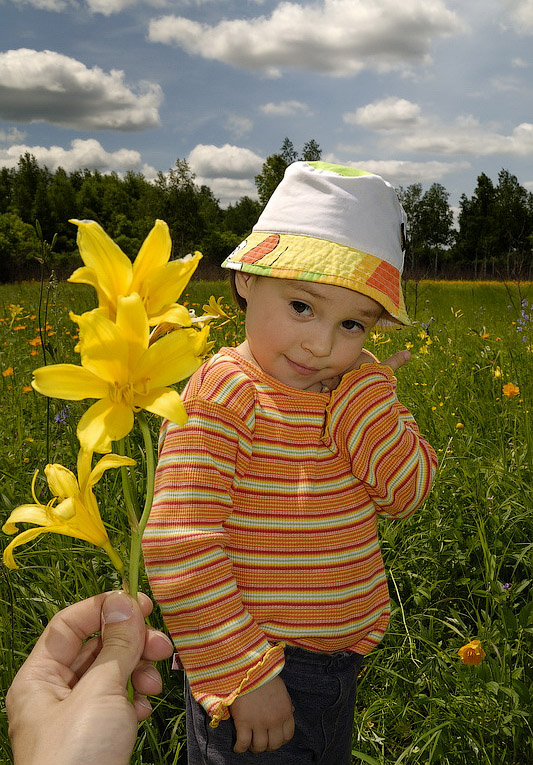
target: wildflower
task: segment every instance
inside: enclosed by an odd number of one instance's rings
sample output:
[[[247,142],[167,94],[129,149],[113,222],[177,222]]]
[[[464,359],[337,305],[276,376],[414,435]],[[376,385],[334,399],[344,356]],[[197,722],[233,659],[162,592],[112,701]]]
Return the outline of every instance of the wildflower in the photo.
[[[171,251],[171,241],[167,224],[158,219],[146,238],[133,264],[130,260],[97,223],[93,221],[70,220],[78,227],[77,242],[84,266],[76,270],[68,280],[72,282],[89,284],[96,290],[100,307],[108,318],[115,320],[120,296],[129,296],[135,293],[139,295],[147,313],[150,327],[166,321],[190,327],[191,322],[187,309],[176,302],[196,268],[202,256],[199,251],[182,259],[169,262]]]
[[[485,652],[481,646],[481,640],[474,640],[461,647],[457,653],[461,659],[462,663],[468,666],[478,666],[484,660],[486,656]]]
[[[11,367],[9,367],[2,371],[2,376],[5,378],[13,375],[14,371],[13,367],[9,366]]]
[[[68,420],[68,416],[70,412],[70,408],[66,405],[54,418],[55,422],[62,425],[66,425]]]
[[[456,425],[456,429],[464,429],[465,426],[464,425],[462,422],[457,422]]]
[[[426,339],[428,336],[428,334],[426,330],[425,329],[421,329],[418,333],[418,337],[421,339]]]
[[[28,393],[33,392],[33,389],[31,385],[25,385],[27,386],[23,386],[22,391],[24,394]]]
[[[481,336],[482,339],[486,339],[490,338],[490,333],[486,332],[483,332]]]
[[[413,343],[408,341],[405,343],[405,347],[407,350],[411,350],[409,349],[413,348]]]
[[[42,346],[42,342],[40,337],[36,337],[28,341],[29,344],[34,347]]]
[[[14,569],[18,568],[13,556],[13,550],[20,545],[32,540],[42,533],[49,532],[60,534],[84,540],[104,549],[117,569],[121,570],[123,565],[118,555],[111,545],[100,515],[92,489],[106,469],[135,464],[135,460],[110,453],[102,457],[91,471],[92,453],[81,448],[78,454],[78,479],[70,470],[59,464],[48,464],[45,469],[48,485],[53,497],[46,505],[41,503],[35,494],[36,470],[32,483],[32,493],[35,504],[21,505],[12,512],[2,529],[4,533],[11,535],[18,532],[17,523],[34,523],[39,528],[31,528],[19,533],[5,549],[3,554],[4,562],[8,567]]]
[[[520,395],[520,387],[511,382],[504,384],[502,390],[504,396],[509,398]]]
[[[13,327],[13,331],[22,331],[26,329],[28,327],[25,325],[18,325]]]
[[[99,308],[72,318],[80,327],[80,341],[76,348],[81,357],[81,366],[66,363],[40,367],[34,371],[33,387],[42,394],[68,400],[99,399],[84,414],[78,424],[77,435],[82,447],[97,452],[110,452],[112,441],[119,440],[129,433],[133,425],[135,411],[144,409],[182,425],[186,420],[185,408],[178,393],[167,387],[188,377],[201,365],[209,327],[199,330],[185,328],[172,332],[149,346],[149,333],[148,318],[140,297],[136,294],[128,297],[118,297],[116,324],[107,318]]]
[[[423,345],[419,350],[419,353],[422,354],[429,354],[429,349],[427,345]]]
[[[223,298],[222,296],[217,299],[212,295],[209,299],[208,303],[203,305],[203,309],[205,313],[214,316],[212,317],[229,318],[228,314],[222,309],[222,304]]]
[[[492,374],[495,378],[499,378],[503,376],[502,370],[501,369],[498,365],[491,370]]]

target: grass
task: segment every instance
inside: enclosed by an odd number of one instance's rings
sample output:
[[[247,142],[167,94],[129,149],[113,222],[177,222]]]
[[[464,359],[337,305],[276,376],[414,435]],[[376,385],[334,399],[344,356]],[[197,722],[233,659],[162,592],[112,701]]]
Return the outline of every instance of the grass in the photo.
[[[532,733],[533,629],[532,414],[533,345],[532,284],[419,282],[406,284],[407,307],[415,323],[401,332],[373,334],[367,346],[383,359],[408,344],[413,360],[398,372],[398,394],[438,452],[441,465],[432,495],[408,523],[381,523],[381,536],[393,607],[389,631],[380,647],[369,656],[360,679],[354,731],[353,762],[386,765],[438,763],[444,765],[522,765],[531,761]],[[45,399],[29,389],[32,369],[43,363],[41,340],[49,361],[76,361],[74,329],[67,310],[83,311],[93,306],[92,292],[76,285],[52,284],[46,292],[48,307],[38,332],[39,285],[29,283],[0,287],[0,514],[4,520],[16,505],[31,501],[30,484],[35,469],[55,460],[73,468],[77,451],[75,425],[85,405]],[[0,678],[3,693],[51,614],[66,604],[120,584],[102,552],[79,541],[45,534],[16,554],[22,568],[12,572],[0,566]],[[183,702],[180,675],[163,667],[165,691],[154,703],[154,716],[141,727],[132,763],[185,763]],[[109,471],[95,489],[114,545],[124,554],[128,533],[122,504],[118,471]],[[185,299],[198,313],[211,294],[230,296],[226,283],[193,282]],[[487,657],[478,667],[463,666],[456,650],[475,637],[481,640]],[[242,320],[213,330],[214,346],[233,345],[243,334]],[[0,762],[10,762],[5,713],[1,713]],[[502,389],[509,382],[519,387],[519,394],[507,398]],[[140,456],[140,439],[133,437],[134,456]],[[157,418],[151,419],[151,427],[157,435]],[[38,491],[44,492],[46,484],[38,480]],[[151,622],[161,625],[157,612]],[[137,476],[142,494],[142,472]]]

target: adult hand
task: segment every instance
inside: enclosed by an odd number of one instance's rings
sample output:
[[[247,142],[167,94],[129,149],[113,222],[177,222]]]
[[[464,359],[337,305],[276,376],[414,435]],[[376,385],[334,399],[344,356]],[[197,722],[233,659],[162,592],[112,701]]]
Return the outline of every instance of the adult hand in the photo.
[[[137,723],[151,715],[151,706],[145,695],[160,693],[161,679],[158,672],[149,662],[168,658],[173,650],[171,641],[162,633],[147,627],[143,619],[153,610],[151,600],[141,593],[137,601],[123,592],[115,591],[98,595],[75,604],[57,613],[51,620],[13,681],[6,698],[9,726],[15,765],[101,765],[106,762],[121,765],[129,763],[137,732]],[[129,676],[136,691],[133,704],[129,702],[126,687]],[[100,629],[100,635],[86,640]]]
[[[292,702],[283,680],[278,676],[256,689],[236,698],[229,708],[236,728],[237,739],[234,748],[235,753],[242,753],[248,750],[254,753],[276,750],[289,741],[294,735],[294,722]]]

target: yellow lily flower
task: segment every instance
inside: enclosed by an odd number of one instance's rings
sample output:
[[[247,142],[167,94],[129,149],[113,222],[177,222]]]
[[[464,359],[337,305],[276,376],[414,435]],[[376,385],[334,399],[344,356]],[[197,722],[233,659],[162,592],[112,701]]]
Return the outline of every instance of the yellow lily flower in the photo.
[[[228,314],[224,311],[222,307],[222,303],[224,299],[222,296],[217,299],[214,296],[210,296],[208,303],[203,305],[204,312],[208,315],[207,318],[229,318]],[[200,318],[206,318],[205,316]]]
[[[45,505],[40,502],[35,493],[36,470],[32,483],[32,493],[35,504],[21,505],[13,511],[3,527],[3,532],[10,535],[18,532],[17,523],[32,523],[38,526],[19,533],[5,549],[3,555],[4,563],[11,569],[19,568],[14,559],[13,550],[20,545],[30,541],[42,533],[51,532],[84,540],[104,549],[119,572],[123,567],[121,559],[111,545],[100,515],[97,503],[92,488],[102,476],[105,470],[126,465],[134,465],[135,461],[129,458],[113,454],[108,454],[101,458],[91,470],[92,452],[80,448],[78,455],[78,479],[71,471],[60,464],[49,464],[44,468],[49,488],[54,497]]]
[[[110,452],[112,441],[119,440],[129,433],[133,425],[135,412],[144,409],[182,425],[187,419],[184,406],[178,393],[167,386],[187,378],[201,365],[206,346],[208,326],[199,331],[188,328],[177,329],[149,346],[149,328],[147,316],[140,295],[134,294],[128,297],[118,297],[116,323],[112,322],[100,308],[77,316],[70,316],[80,327],[80,341],[76,349],[80,352],[81,366],[70,364],[58,364],[35,369],[32,384],[34,389],[45,395],[69,400],[98,399],[84,414],[78,424],[77,435],[82,447],[95,452]]]
[[[130,260],[96,222],[71,219],[78,228],[77,243],[84,266],[75,270],[68,281],[89,284],[95,288],[100,306],[111,320],[115,320],[119,297],[139,293],[151,326],[164,322],[190,326],[191,322],[188,310],[176,302],[195,270],[202,255],[198,252],[182,259],[169,262],[171,251],[171,240],[167,224],[158,219],[146,238],[133,264]]]

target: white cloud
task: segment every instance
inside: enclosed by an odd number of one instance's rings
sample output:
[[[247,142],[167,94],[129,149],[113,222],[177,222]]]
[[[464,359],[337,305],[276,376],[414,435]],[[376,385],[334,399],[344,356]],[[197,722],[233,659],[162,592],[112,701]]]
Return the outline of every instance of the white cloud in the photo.
[[[523,123],[515,127],[510,134],[503,134],[490,127],[485,127],[473,116],[461,116],[452,123],[448,124],[428,120],[424,126],[400,137],[396,136],[394,142],[396,150],[452,155],[469,154],[476,156],[503,155],[533,156],[533,123]]]
[[[50,171],[55,172],[60,166],[68,172],[86,168],[103,172],[109,172],[116,171],[123,174],[129,170],[143,173],[147,179],[155,178],[156,172],[154,168],[143,163],[139,152],[127,149],[122,149],[108,153],[96,139],[75,139],[71,142],[69,150],[59,146],[46,147],[17,144],[13,145],[6,149],[0,149],[0,166],[7,167],[16,167],[20,156],[26,153],[33,155],[39,164],[47,167]]]
[[[98,13],[107,16],[120,12],[129,7],[140,4],[141,0],[11,0],[14,5],[28,5],[39,10],[43,10],[59,12],[66,10],[69,7],[74,7],[80,11],[87,9],[93,13]],[[169,6],[169,0],[142,0],[146,5],[158,8],[163,8]],[[191,5],[187,0],[182,0],[181,5]],[[202,0],[194,0],[198,3]]]
[[[198,144],[188,155],[187,160],[194,174],[207,178],[248,179],[256,175],[261,169],[264,159],[249,149],[228,144],[221,147],[210,145]]]
[[[191,169],[196,175],[195,182],[200,185],[205,184],[210,188],[223,207],[233,203],[245,195],[257,199],[257,192],[254,181],[254,176],[260,172],[264,159],[247,148],[226,144],[220,147],[212,145],[199,144],[188,155],[187,160]]]
[[[225,207],[238,201],[245,195],[253,199],[257,199],[257,190],[253,180],[247,179],[217,178],[210,178],[196,177],[195,182],[200,185],[204,184],[208,186],[219,201],[221,206]]]
[[[512,59],[511,63],[514,68],[529,68],[530,64],[525,60],[519,57],[517,57]]]
[[[148,34],[151,41],[178,45],[190,54],[247,69],[263,71],[272,76],[279,75],[281,69],[289,67],[339,76],[354,75],[367,68],[383,71],[408,69],[410,65],[428,61],[432,38],[452,35],[464,30],[465,26],[454,12],[448,9],[443,0],[357,0],[323,0],[313,3],[280,2],[269,17],[261,16],[250,19],[224,20],[213,26],[170,14],[151,21]]]
[[[103,129],[136,130],[159,125],[159,115],[158,108],[162,100],[162,92],[159,85],[146,81],[139,82],[135,91],[124,82],[124,71],[112,69],[108,74],[97,66],[88,68],[80,61],[50,50],[39,51],[22,48],[0,53],[0,119],[28,123],[44,121],[58,125],[82,130]]]
[[[396,98],[386,98],[366,105],[353,112],[344,114],[344,122],[368,128],[382,136],[384,146],[395,151],[453,155],[470,154],[475,156],[500,155],[533,156],[533,123],[522,123],[514,128],[508,135],[498,131],[498,125],[484,125],[472,115],[463,115],[456,118],[453,122],[447,123],[435,117],[424,116],[418,105],[404,99]]]
[[[0,143],[9,143],[9,144],[22,141],[26,137],[26,133],[15,128],[11,128],[6,131],[4,130],[0,130]]]
[[[505,4],[508,8],[512,23],[516,31],[520,34],[524,34],[533,33],[533,4],[532,0],[505,0]]]
[[[226,119],[225,126],[235,137],[239,138],[250,133],[253,128],[253,121],[246,117],[235,115],[229,115]]]
[[[296,100],[289,100],[276,103],[271,102],[264,104],[259,107],[260,111],[267,116],[276,117],[281,117],[294,116],[298,114],[308,116],[312,114],[307,105]]]
[[[398,160],[384,160],[362,159],[354,161],[348,161],[340,159],[334,154],[328,154],[324,159],[329,162],[344,164],[378,174],[395,186],[417,183],[428,184],[438,182],[447,175],[470,167],[469,162],[442,162],[436,161],[422,162]],[[339,151],[345,152],[349,151],[349,147],[339,147]]]
[[[354,112],[343,114],[343,120],[348,124],[353,124],[376,130],[391,130],[404,129],[420,123],[421,117],[421,111],[419,106],[405,99],[393,97],[389,97],[366,105],[359,108]]]

